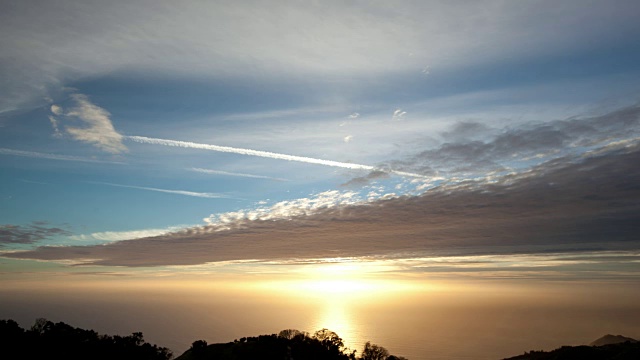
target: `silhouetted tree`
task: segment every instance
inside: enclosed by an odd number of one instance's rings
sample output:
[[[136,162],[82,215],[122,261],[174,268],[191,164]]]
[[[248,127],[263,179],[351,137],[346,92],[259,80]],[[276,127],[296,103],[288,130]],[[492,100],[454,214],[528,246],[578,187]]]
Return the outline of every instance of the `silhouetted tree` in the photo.
[[[278,337],[284,338],[285,339],[290,340],[299,335],[305,335],[305,333],[295,329],[286,329],[279,332]]]
[[[39,334],[39,335],[43,334],[50,329],[53,325],[53,323],[44,318],[37,318],[30,330],[32,333]]]
[[[198,340],[194,342],[193,342],[190,350],[191,350],[194,357],[194,358],[198,359],[203,358],[206,352],[207,345],[208,345],[206,341],[202,340]]]
[[[373,344],[367,342],[362,352],[360,359],[363,360],[385,360],[389,357],[389,353],[384,347]]]
[[[4,353],[20,353],[20,358],[27,359],[61,358],[68,360],[90,359],[95,360],[131,359],[142,360],[169,360],[173,354],[166,348],[159,347],[145,342],[142,333],[138,332],[126,337],[117,336],[99,335],[96,331],[76,328],[62,322],[55,323],[39,317],[29,331],[23,331],[14,320],[0,320],[0,344]]]
[[[321,343],[327,350],[332,351],[340,351],[344,346],[343,340],[336,333],[325,328],[322,329],[315,332],[313,337],[321,342]]]

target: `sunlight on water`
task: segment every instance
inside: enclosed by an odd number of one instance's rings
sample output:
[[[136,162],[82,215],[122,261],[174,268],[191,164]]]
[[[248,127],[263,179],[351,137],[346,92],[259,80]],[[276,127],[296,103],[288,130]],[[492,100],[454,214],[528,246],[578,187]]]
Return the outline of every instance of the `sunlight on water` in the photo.
[[[337,333],[343,340],[346,346],[352,346],[359,343],[361,341],[354,332],[354,322],[353,315],[347,303],[341,299],[337,298],[328,298],[325,306],[318,311],[313,327],[319,329],[326,328]]]

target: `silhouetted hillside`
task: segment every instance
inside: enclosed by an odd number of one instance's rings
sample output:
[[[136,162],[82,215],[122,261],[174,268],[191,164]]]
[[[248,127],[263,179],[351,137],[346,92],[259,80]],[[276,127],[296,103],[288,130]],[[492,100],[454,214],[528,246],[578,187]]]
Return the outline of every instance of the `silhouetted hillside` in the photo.
[[[614,335],[608,334],[594,341],[589,344],[591,346],[600,346],[614,344],[623,343],[628,341],[631,342],[638,342],[635,339],[627,337],[620,335]]]
[[[54,323],[45,319],[38,319],[30,330],[24,330],[14,320],[0,320],[0,358],[7,359],[29,359],[100,360],[113,360],[117,359],[130,360],[166,360],[171,359],[172,355],[171,351],[165,348],[150,344],[144,341],[142,333],[137,332],[127,336],[117,336],[101,335],[94,331],[75,328],[62,322]]]
[[[14,320],[0,320],[0,358],[30,359],[101,360],[169,360],[173,356],[169,349],[150,344],[144,341],[142,333],[137,332],[127,336],[118,336],[102,335],[92,330],[76,328],[62,322],[54,323],[45,319],[38,319],[29,330],[22,329]],[[200,340],[193,342],[192,347],[175,360],[285,360],[289,359],[304,360],[408,360],[402,357],[393,356],[384,348],[375,344],[367,343],[358,357],[356,351],[345,348],[343,341],[336,333],[326,329],[318,330],[313,335],[296,330],[288,329],[276,334],[242,338],[229,343],[208,345],[206,341]]]
[[[631,341],[628,341],[602,345],[586,346],[588,345],[576,346],[564,346],[549,352],[541,351],[535,351],[525,352],[525,354],[505,359],[503,360],[636,360],[640,359],[640,342],[630,338],[625,338]],[[606,336],[591,343],[596,343],[606,338]],[[615,340],[616,336],[607,340]]]
[[[313,335],[293,329],[282,330],[278,335],[274,334],[243,338],[229,343],[208,345],[205,341],[201,340],[194,342],[191,348],[175,360],[251,360],[255,359],[268,360],[357,360],[407,360],[407,359],[389,354],[385,348],[368,342],[358,357],[357,351],[345,348],[342,339],[335,333],[326,329],[316,331]]]

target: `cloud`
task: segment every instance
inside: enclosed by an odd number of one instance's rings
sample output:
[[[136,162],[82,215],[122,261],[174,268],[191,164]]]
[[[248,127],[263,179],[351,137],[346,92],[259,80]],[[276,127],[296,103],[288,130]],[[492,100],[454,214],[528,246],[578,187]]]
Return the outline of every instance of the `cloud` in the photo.
[[[462,142],[482,139],[484,137],[491,133],[492,129],[488,126],[484,124],[476,122],[466,121],[460,121],[451,126],[450,130],[442,132],[441,135],[443,138],[449,142]]]
[[[201,192],[197,192],[182,190],[176,190],[164,189],[149,187],[134,186],[130,185],[117,184],[104,182],[90,182],[90,183],[109,186],[127,188],[158,192],[173,194],[195,197],[206,198],[229,198],[229,196],[224,194],[217,193]]]
[[[617,3],[615,7],[595,3],[585,7],[580,1],[572,1],[552,12],[531,2],[519,5],[494,1],[458,6],[444,2],[439,3],[405,2],[398,4],[378,3],[348,4],[334,0],[317,4],[279,3],[275,5],[255,1],[226,3],[190,1],[179,5],[167,0],[160,0],[153,8],[143,1],[131,1],[125,6],[104,1],[81,5],[74,1],[46,2],[20,2],[0,12],[0,45],[4,55],[0,60],[0,86],[6,95],[0,101],[0,113],[20,106],[70,82],[123,69],[144,69],[149,72],[207,77],[222,73],[234,77],[268,73],[295,76],[305,74],[320,79],[329,74],[351,74],[377,77],[386,73],[416,72],[427,64],[444,71],[474,63],[494,64],[506,58],[513,61],[531,58],[531,49],[542,49],[542,55],[551,54],[555,56],[587,47],[606,47],[612,43],[637,38],[636,7],[633,1]],[[473,19],[464,25],[451,19]],[[534,19],[547,18],[544,24]],[[620,28],[628,30],[621,35]]]
[[[436,148],[425,150],[403,160],[389,162],[394,169],[423,173],[434,171],[445,172],[452,176],[459,174],[482,174],[488,171],[504,171],[516,167],[530,167],[533,160],[540,162],[582,152],[604,146],[609,142],[640,137],[640,106],[631,106],[598,116],[583,118],[575,118],[523,125],[515,128],[491,129],[484,125],[471,122],[456,123],[451,129],[442,133],[443,138],[447,141]]]
[[[95,163],[124,164],[123,162],[107,161],[94,159],[74,156],[35,152],[31,151],[16,150],[14,149],[0,148],[0,155],[8,155],[26,157],[46,159],[52,160],[67,161],[73,161]]]
[[[73,127],[67,126],[66,131],[75,139],[93,145],[102,150],[113,154],[117,154],[129,151],[122,142],[123,136],[116,131],[113,126],[110,119],[110,113],[104,109],[90,102],[86,95],[78,94],[73,94],[72,97],[77,105],[64,114],[67,117],[74,117],[82,121],[86,125],[83,127]]]
[[[109,242],[134,239],[145,238],[168,234],[169,233],[176,232],[184,228],[184,226],[173,226],[168,228],[158,229],[149,229],[125,231],[117,231],[97,232],[89,234],[82,234],[69,236],[69,239],[79,241],[88,241],[93,240],[105,242]]]
[[[375,167],[368,165],[341,162],[278,153],[256,150],[215,145],[164,139],[151,138],[140,136],[126,136],[126,139],[136,142],[146,144],[199,149],[211,151],[230,153],[274,159],[299,162],[333,167],[337,167],[358,170],[375,170]],[[397,175],[422,178],[425,175],[403,171],[389,170],[389,172]]]
[[[47,117],[49,118],[51,124],[54,131],[53,137],[60,138],[63,136],[61,131],[59,129],[58,123],[57,119],[52,116]]]
[[[388,172],[380,170],[374,170],[365,176],[361,177],[357,177],[352,179],[346,183],[345,183],[340,186],[363,186],[368,184],[372,180],[386,178],[390,177],[389,176]]]
[[[131,266],[193,265],[220,261],[385,256],[414,258],[420,254],[464,256],[497,254],[639,249],[640,212],[640,145],[615,148],[590,157],[569,157],[555,160],[520,173],[507,175],[496,179],[460,181],[439,186],[419,196],[400,196],[385,200],[361,203],[348,193],[326,193],[313,203],[309,199],[273,205],[271,212],[249,214],[245,212],[212,217],[210,226],[199,227],[152,238],[117,242],[100,246],[42,247],[31,251],[10,253],[2,256],[27,259],[84,261],[88,264]]]
[[[223,146],[205,144],[181,141],[151,138],[139,136],[127,136],[126,138],[132,141],[145,144],[160,145],[176,147],[190,148],[221,152],[232,153],[243,155],[261,157],[275,159],[308,163],[334,167],[338,167],[350,169],[363,170],[372,170],[373,166],[358,164],[348,163],[298,156],[255,150]]]
[[[348,116],[349,119],[356,119],[360,117],[360,114],[356,112],[353,113]]]
[[[244,227],[246,222],[261,221],[292,220],[291,219],[314,214],[327,209],[335,208],[341,206],[358,204],[361,201],[355,192],[349,191],[343,191],[332,190],[319,193],[311,197],[292,200],[281,201],[269,207],[261,207],[252,210],[231,212],[220,214],[213,214],[203,220],[211,226],[208,230],[217,231]]]
[[[63,111],[61,107],[57,105],[53,104],[52,106],[51,104],[50,111],[55,115],[62,115],[63,113]]]
[[[230,172],[225,171],[208,169],[200,168],[192,168],[188,170],[196,172],[208,174],[222,175],[227,176],[243,177],[250,178],[263,179],[279,181],[289,181],[288,179],[271,177],[267,176],[249,174]]]
[[[41,221],[35,221],[29,225],[0,225],[0,248],[6,245],[25,244],[33,244],[52,237],[61,236],[68,236],[72,234],[69,231],[55,227],[46,227],[48,223]]]
[[[406,111],[402,111],[402,109],[399,109],[395,110],[392,116],[392,120],[397,121],[402,120],[404,116],[405,116],[407,112]]]

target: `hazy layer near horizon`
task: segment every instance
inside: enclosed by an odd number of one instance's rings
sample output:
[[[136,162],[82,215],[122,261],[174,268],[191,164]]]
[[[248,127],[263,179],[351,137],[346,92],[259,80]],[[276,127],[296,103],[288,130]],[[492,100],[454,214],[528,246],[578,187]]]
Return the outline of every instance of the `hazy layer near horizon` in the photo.
[[[130,280],[88,282],[75,280],[56,283],[8,283],[0,292],[0,318],[11,318],[28,328],[38,316],[109,334],[126,334],[142,330],[147,341],[171,348],[177,356],[187,349],[194,340],[203,339],[211,343],[232,341],[241,337],[275,333],[288,327],[310,332],[327,327],[343,337],[347,346],[360,351],[367,340],[387,348],[392,353],[413,359],[497,359],[531,350],[549,350],[560,346],[585,344],[607,333],[622,334],[636,338],[640,337],[640,287],[631,282],[519,282],[478,280],[462,282],[413,280],[378,283],[351,280],[319,283],[264,280],[228,282],[212,281],[180,281],[161,279],[152,281]]]

